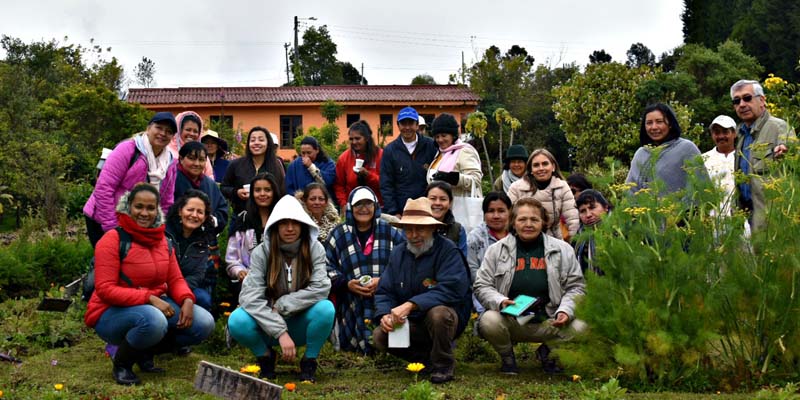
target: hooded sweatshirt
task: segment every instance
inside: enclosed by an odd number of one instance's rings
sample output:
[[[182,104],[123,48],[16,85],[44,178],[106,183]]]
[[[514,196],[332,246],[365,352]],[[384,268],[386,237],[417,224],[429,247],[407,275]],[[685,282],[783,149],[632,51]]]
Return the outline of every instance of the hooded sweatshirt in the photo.
[[[303,209],[302,204],[293,196],[285,195],[277,203],[267,222],[264,235],[264,241],[254,249],[251,258],[250,271],[243,282],[239,298],[240,305],[257,323],[261,330],[271,337],[277,338],[288,330],[285,319],[305,310],[322,300],[326,299],[330,290],[330,281],[327,277],[325,251],[323,246],[317,239],[318,227]],[[274,300],[267,298],[269,258],[275,256],[270,254],[269,233],[270,229],[278,229],[277,224],[284,219],[291,219],[308,226],[312,269],[307,286],[292,290],[289,284],[290,292]]]

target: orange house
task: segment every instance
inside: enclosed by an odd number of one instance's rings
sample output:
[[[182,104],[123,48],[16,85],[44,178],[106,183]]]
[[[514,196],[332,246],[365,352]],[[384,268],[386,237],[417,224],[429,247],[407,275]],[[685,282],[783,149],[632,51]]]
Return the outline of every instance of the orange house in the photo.
[[[330,99],[345,107],[343,115],[336,121],[340,131],[339,142],[347,140],[347,126],[359,120],[365,120],[371,125],[377,143],[381,126],[390,125],[393,131],[385,137],[386,144],[398,137],[399,131],[396,122],[397,113],[404,107],[412,106],[424,117],[429,126],[435,117],[442,113],[451,113],[462,122],[462,128],[468,114],[476,110],[479,98],[468,88],[451,85],[336,85],[330,86],[286,87],[253,87],[199,88],[193,87],[130,89],[127,100],[153,111],[169,111],[175,113],[190,110],[197,112],[207,121],[223,121],[234,129],[241,129],[244,141],[248,130],[255,126],[263,126],[279,137],[279,156],[290,160],[296,153],[293,147],[293,141],[303,127],[305,132],[311,126],[320,127],[326,122],[320,112],[320,105]]]

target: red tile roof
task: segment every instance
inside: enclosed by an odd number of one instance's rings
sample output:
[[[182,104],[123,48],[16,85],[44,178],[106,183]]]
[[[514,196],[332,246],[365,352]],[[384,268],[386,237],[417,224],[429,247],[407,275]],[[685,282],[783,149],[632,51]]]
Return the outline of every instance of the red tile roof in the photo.
[[[478,102],[480,98],[468,88],[451,85],[334,85],[330,86],[282,87],[194,87],[130,89],[127,100],[132,103],[153,104],[219,103],[223,94],[225,103],[319,103],[331,99],[338,102],[401,102],[405,103],[422,102]]]

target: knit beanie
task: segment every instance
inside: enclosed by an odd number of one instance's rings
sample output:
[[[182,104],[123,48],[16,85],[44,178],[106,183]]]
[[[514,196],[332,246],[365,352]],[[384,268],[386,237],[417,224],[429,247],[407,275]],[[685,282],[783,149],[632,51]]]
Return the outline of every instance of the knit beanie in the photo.
[[[433,120],[432,127],[432,134],[434,135],[443,133],[447,133],[456,136],[459,134],[458,130],[459,126],[455,118],[452,114],[446,113],[442,113]]]

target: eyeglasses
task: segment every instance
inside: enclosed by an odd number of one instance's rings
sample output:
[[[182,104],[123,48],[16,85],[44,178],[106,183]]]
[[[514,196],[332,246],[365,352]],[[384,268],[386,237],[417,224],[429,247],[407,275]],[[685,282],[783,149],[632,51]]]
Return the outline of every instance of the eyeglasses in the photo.
[[[735,105],[739,105],[743,100],[746,104],[747,103],[751,102],[755,96],[748,94],[741,96],[741,98],[737,97],[736,97],[732,99],[732,104]]]
[[[366,201],[364,202],[360,202],[353,205],[354,210],[355,209],[372,209],[375,207],[375,203],[370,201]]]

